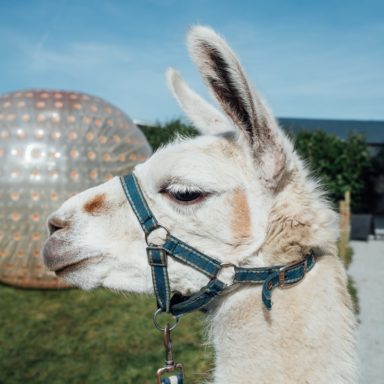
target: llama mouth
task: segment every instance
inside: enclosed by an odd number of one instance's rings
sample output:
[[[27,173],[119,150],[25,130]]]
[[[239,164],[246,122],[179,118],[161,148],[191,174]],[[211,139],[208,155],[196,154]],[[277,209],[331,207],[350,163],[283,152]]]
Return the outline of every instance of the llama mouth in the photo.
[[[68,273],[75,271],[76,271],[87,266],[91,264],[95,264],[101,261],[103,257],[99,256],[100,257],[94,257],[86,258],[76,262],[67,265],[59,268],[60,269],[54,270],[54,271],[57,276],[61,276]]]
[[[42,254],[44,263],[49,270],[55,272],[56,275],[60,276],[86,267],[92,264],[96,264],[104,258],[105,254],[90,252],[88,250],[74,249],[71,245],[71,243],[60,238],[54,233],[46,242],[42,250]]]

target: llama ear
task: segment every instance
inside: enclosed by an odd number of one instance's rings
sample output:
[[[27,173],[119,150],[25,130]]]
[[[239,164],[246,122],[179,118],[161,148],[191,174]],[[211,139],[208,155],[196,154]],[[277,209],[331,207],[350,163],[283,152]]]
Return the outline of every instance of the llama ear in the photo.
[[[284,136],[272,114],[263,100],[251,87],[242,68],[238,59],[225,41],[210,28],[201,26],[191,27],[188,36],[188,45],[192,59],[197,65],[205,82],[226,113],[236,126],[241,130],[252,150],[254,159],[260,166],[266,182],[273,187],[277,185],[283,173],[286,163],[286,153],[283,148]]]
[[[167,83],[172,92],[173,95],[192,123],[199,131],[202,134],[219,134],[228,131],[233,130],[233,127],[225,116],[190,88],[185,82],[177,71],[172,68],[169,68],[166,73]]]

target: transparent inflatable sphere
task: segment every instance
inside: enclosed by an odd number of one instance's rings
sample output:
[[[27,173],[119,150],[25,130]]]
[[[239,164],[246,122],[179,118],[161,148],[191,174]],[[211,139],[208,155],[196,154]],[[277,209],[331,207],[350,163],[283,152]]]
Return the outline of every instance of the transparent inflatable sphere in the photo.
[[[81,93],[43,90],[32,90],[7,94],[0,97],[0,282],[22,287],[39,288],[59,288],[65,284],[43,266],[40,252],[47,235],[45,222],[49,214],[59,207],[61,203],[71,196],[83,190],[101,183],[114,176],[129,173],[136,164],[146,159],[151,153],[151,149],[143,134],[123,112],[102,99]]]

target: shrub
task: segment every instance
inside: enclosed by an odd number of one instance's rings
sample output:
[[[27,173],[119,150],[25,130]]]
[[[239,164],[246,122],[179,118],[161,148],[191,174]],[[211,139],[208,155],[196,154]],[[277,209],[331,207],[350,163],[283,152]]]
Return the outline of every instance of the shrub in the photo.
[[[142,130],[153,150],[157,149],[162,145],[166,144],[174,139],[177,135],[188,136],[192,137],[198,134],[197,130],[190,126],[184,123],[179,119],[175,119],[163,124],[158,123],[156,126],[151,126],[139,125],[140,129]]]
[[[319,130],[312,132],[302,131],[297,134],[294,139],[296,148],[303,158],[307,160],[315,175],[319,177],[326,187],[330,197],[335,203],[343,199],[345,192],[349,190],[352,196],[351,207],[354,213],[370,210],[370,205],[373,199],[373,191],[371,179],[372,165],[372,159],[369,153],[367,144],[363,136],[358,134],[351,134],[345,141],[335,135],[331,135]]]

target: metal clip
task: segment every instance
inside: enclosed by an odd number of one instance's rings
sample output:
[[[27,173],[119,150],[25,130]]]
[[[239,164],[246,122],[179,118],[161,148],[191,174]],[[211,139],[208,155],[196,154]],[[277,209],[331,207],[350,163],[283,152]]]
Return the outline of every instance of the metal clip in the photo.
[[[173,350],[171,336],[171,328],[169,324],[167,324],[164,329],[163,334],[163,341],[165,349],[165,366],[157,370],[157,384],[162,384],[162,382],[174,382],[170,380],[166,381],[162,381],[162,377],[166,374],[171,374],[176,373],[176,382],[180,384],[184,382],[184,369],[182,364],[174,362],[173,354]]]

